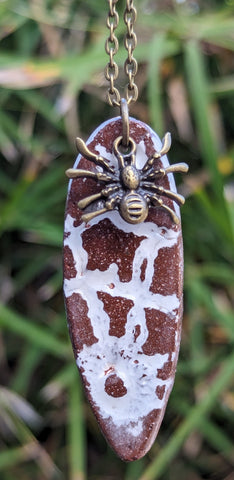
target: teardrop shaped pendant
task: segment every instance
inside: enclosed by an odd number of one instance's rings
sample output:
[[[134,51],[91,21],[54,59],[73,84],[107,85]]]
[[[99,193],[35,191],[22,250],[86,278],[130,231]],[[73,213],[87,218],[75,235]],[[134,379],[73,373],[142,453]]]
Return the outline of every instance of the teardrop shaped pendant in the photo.
[[[177,194],[172,172],[186,172],[189,168],[183,163],[170,166],[166,154],[170,147],[170,137],[168,133],[162,142],[149,126],[132,118],[128,119],[130,135],[128,148],[123,145],[123,118],[118,117],[101,124],[85,144],[79,138],[77,145],[80,152],[73,169],[69,169],[67,173],[70,178],[65,217],[64,256],[64,291],[69,329],[75,357],[89,401],[105,436],[116,453],[124,460],[131,461],[141,458],[149,450],[157,435],[173,384],[179,350],[181,332],[183,285],[183,249],[179,207],[184,201],[183,197]]]

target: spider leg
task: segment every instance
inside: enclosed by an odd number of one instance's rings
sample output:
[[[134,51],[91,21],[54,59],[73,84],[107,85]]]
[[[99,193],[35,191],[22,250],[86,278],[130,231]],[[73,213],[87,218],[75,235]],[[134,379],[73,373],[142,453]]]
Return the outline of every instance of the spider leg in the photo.
[[[169,173],[179,172],[182,173],[187,173],[189,169],[189,167],[185,162],[181,162],[170,166],[164,169],[161,169],[162,172],[163,170],[163,175],[167,175]]]
[[[94,153],[89,150],[85,143],[81,138],[77,137],[76,140],[76,145],[79,152],[82,155],[87,159],[102,167],[110,172],[114,173],[114,169],[109,164],[103,157]]]
[[[115,181],[115,178],[110,174],[108,174],[100,172],[92,172],[87,170],[79,169],[75,169],[71,168],[65,171],[66,174],[69,178],[86,177],[92,178],[98,181],[106,182],[106,183]]]
[[[170,190],[166,189],[161,186],[152,185],[150,182],[142,182],[142,186],[156,192],[157,194],[165,196],[174,200],[177,204],[182,205],[184,204],[185,200],[183,196]]]
[[[142,179],[147,180],[152,179],[152,180],[156,178],[157,177],[162,177],[168,174],[169,173],[179,172],[180,173],[185,173],[187,172],[189,168],[187,164],[183,162],[184,163],[178,163],[170,166],[164,169],[165,168],[161,168],[157,170],[156,170],[153,168],[151,168],[151,170],[146,172],[142,177]]]
[[[145,172],[149,170],[152,166],[155,160],[160,158],[168,152],[171,146],[171,136],[169,132],[167,132],[164,137],[162,141],[162,147],[160,151],[159,152],[155,152],[146,162],[142,170],[142,172]]]
[[[107,212],[114,209],[116,202],[118,202],[120,198],[120,196],[118,195],[113,196],[110,200],[106,201],[105,205],[106,205],[105,207],[99,210],[85,214],[82,215],[81,220],[87,223],[91,220],[97,216]]]
[[[118,161],[119,168],[122,169],[123,169],[125,165],[123,153],[122,155],[114,146],[114,153]]]
[[[147,197],[152,203],[155,202],[159,205],[158,206],[164,209],[169,212],[170,216],[171,214],[172,219],[175,224],[179,224],[180,220],[179,218],[171,208],[165,205],[161,199],[155,194],[148,194]],[[156,204],[155,206],[157,206]]]
[[[102,197],[107,197],[116,191],[119,190],[120,186],[113,185],[109,185],[109,186],[103,189],[98,193],[93,195],[91,195],[83,199],[78,202],[78,207],[82,210],[88,206],[88,205]]]
[[[85,222],[86,223],[87,223],[97,216],[107,212],[109,210],[106,208],[102,208],[102,209],[92,212],[85,214],[84,213],[81,217],[81,220]]]
[[[114,193],[109,200],[106,201],[106,205],[108,209],[109,210],[113,210],[118,202],[121,200],[121,195],[117,194]]]

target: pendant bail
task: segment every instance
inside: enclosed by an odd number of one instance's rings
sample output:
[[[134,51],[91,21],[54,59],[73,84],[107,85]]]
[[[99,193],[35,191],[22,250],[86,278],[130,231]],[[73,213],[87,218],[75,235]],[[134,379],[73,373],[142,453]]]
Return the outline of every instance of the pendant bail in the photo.
[[[124,148],[128,148],[129,144],[129,112],[127,100],[125,98],[121,98],[120,105],[120,111],[122,122],[122,144]]]

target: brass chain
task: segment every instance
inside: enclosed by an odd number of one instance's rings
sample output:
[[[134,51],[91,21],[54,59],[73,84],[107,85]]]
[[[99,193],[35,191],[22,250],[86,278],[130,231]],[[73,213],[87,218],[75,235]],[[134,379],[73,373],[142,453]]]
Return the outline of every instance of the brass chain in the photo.
[[[109,61],[105,68],[105,77],[109,83],[109,87],[107,93],[107,97],[108,103],[112,106],[121,106],[121,96],[119,91],[115,86],[115,81],[118,77],[119,71],[117,63],[114,60],[114,55],[118,52],[119,46],[118,40],[115,34],[115,31],[119,24],[119,16],[116,10],[116,4],[119,0],[108,0],[109,4],[109,10],[107,20],[107,26],[110,32],[105,44],[105,48],[106,52],[109,56]],[[124,20],[127,30],[124,41],[124,45],[127,51],[127,58],[124,65],[124,69],[125,73],[128,78],[128,83],[125,89],[125,95],[127,103],[129,104],[136,101],[138,97],[138,88],[134,81],[137,73],[138,65],[136,60],[133,55],[133,52],[137,44],[137,38],[134,32],[134,25],[136,21],[137,13],[136,9],[133,4],[133,0],[126,0],[126,7],[124,13]]]

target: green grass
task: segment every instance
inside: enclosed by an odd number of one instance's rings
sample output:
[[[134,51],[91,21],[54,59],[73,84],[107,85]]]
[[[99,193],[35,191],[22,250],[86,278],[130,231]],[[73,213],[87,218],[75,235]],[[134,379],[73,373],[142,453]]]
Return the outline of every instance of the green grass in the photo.
[[[103,120],[119,114],[105,103],[106,86],[103,81],[103,71],[108,59],[105,52],[107,2],[97,0],[63,2],[6,0],[0,4],[0,244],[1,253],[0,330],[1,385],[0,390],[0,480],[63,480],[169,480],[198,479],[230,480],[233,473],[234,387],[234,310],[234,102],[233,93],[234,9],[233,2],[200,2],[201,10],[195,8],[196,2],[171,3],[172,9],[162,2],[136,1],[139,12],[137,25],[138,45],[134,53],[139,63],[139,72],[136,78],[139,88],[139,101],[131,107],[131,115],[149,123],[162,137],[167,130],[172,132],[171,162],[186,161],[191,170],[178,189],[187,197],[182,212],[185,257],[184,322],[181,350],[175,384],[158,437],[150,452],[140,461],[126,464],[117,458],[107,445],[87,404],[76,368],[68,335],[62,293],[62,244],[64,211],[67,183],[64,171],[73,164],[76,155],[74,139],[79,134],[86,138]],[[121,20],[119,29],[120,49],[115,59],[122,66],[126,56],[122,41],[125,26]],[[121,69],[119,84],[120,90],[126,82]],[[125,1],[119,0],[118,6],[121,18]]]

